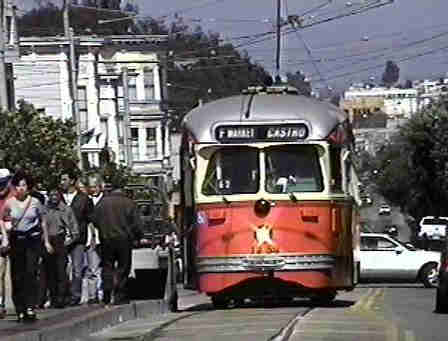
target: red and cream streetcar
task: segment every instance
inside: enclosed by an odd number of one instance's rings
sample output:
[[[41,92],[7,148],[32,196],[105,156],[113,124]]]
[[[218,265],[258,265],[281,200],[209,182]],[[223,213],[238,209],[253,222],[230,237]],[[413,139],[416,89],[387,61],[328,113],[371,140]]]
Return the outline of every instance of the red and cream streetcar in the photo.
[[[355,251],[359,244],[359,234],[356,229],[356,207],[352,191],[357,185],[351,159],[353,137],[347,114],[331,104],[299,95],[289,87],[250,88],[241,95],[215,101],[194,109],[183,119],[183,137],[181,151],[181,205],[183,242],[185,267],[185,284],[209,295],[215,307],[225,307],[230,301],[269,296],[281,299],[290,299],[294,297],[308,297],[319,302],[332,301],[339,290],[352,290],[356,284],[359,265]]]

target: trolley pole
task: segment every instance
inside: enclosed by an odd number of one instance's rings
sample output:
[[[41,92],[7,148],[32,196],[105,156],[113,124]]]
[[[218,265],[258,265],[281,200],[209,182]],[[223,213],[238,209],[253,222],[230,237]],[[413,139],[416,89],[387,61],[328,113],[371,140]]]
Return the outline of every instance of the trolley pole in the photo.
[[[280,60],[281,40],[281,0],[277,0],[277,14],[276,35],[276,41],[277,45],[276,50],[276,72],[275,83],[277,83],[277,81],[280,81]]]
[[[124,105],[123,126],[123,140],[126,157],[127,165],[128,167],[132,168],[132,161],[133,163],[132,154],[130,133],[130,121],[129,114],[130,116],[129,95],[129,81],[128,68],[123,66],[122,70],[123,74],[122,73],[123,80],[122,78],[123,84],[123,101]]]
[[[81,139],[81,133],[80,120],[78,108],[77,93],[77,76],[76,57],[74,41],[74,35],[73,28],[70,27],[69,18],[70,0],[64,0],[63,7],[63,14],[64,32],[65,38],[69,40],[69,63],[68,67],[69,73],[68,77],[69,79],[70,94],[72,103],[72,118],[75,123],[76,134],[77,136],[76,145],[76,149],[78,160],[78,168],[82,170]]]
[[[0,22],[0,110],[5,111],[9,110],[9,105],[7,87],[7,81],[5,63],[5,58],[6,50],[5,52],[4,31],[4,24],[5,16],[4,18],[5,13],[4,0],[0,0],[0,17],[1,15]]]

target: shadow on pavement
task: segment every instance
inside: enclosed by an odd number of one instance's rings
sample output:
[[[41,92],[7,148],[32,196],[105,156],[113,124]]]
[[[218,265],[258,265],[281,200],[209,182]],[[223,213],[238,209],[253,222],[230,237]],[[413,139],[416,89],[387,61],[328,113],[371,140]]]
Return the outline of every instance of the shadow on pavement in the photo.
[[[218,309],[214,307],[211,303],[206,303],[193,306],[188,308],[184,310],[179,310],[179,312],[197,312],[206,311],[221,310],[242,309],[265,308],[274,308],[297,307],[306,307],[315,308],[319,307],[332,308],[340,308],[349,307],[355,304],[357,302],[350,300],[339,300],[337,299],[331,302],[327,303],[315,303],[307,299],[294,299],[288,302],[277,302],[270,300],[258,301],[252,302],[248,302],[237,304],[230,305],[224,309]]]

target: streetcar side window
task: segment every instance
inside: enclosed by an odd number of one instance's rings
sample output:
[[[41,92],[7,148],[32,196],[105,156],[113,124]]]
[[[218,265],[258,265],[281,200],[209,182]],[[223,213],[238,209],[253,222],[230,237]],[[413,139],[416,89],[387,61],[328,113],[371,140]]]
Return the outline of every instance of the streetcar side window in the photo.
[[[332,146],[330,148],[330,153],[331,181],[331,187],[332,191],[341,192],[343,191],[342,184],[343,186],[342,178],[341,155],[341,148]]]
[[[286,146],[275,146],[267,148],[265,152],[266,156],[266,162],[265,166],[266,176],[266,191],[275,194],[293,192],[319,192],[323,191],[323,185],[322,174],[319,159],[318,151],[313,145],[288,145]]]
[[[202,184],[202,193],[206,195],[231,194],[244,194],[257,193],[259,189],[259,156],[258,149],[248,147],[240,148],[222,148],[214,152],[208,164],[205,178]]]

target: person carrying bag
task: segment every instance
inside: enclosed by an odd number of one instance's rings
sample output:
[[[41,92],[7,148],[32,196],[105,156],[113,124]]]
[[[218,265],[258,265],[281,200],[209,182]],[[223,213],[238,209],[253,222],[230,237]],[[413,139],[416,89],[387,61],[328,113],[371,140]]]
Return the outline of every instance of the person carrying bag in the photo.
[[[11,183],[15,190],[14,195],[5,202],[0,218],[0,226],[2,233],[2,246],[11,246],[10,254],[11,270],[12,297],[19,322],[31,322],[37,319],[34,308],[37,304],[37,297],[39,259],[42,253],[42,241],[47,252],[52,253],[53,249],[49,241],[48,237],[45,213],[47,212],[38,199],[34,198],[30,194],[32,187],[32,181],[30,177],[22,171],[18,171],[12,178]],[[8,237],[5,223],[10,216],[12,227]]]

